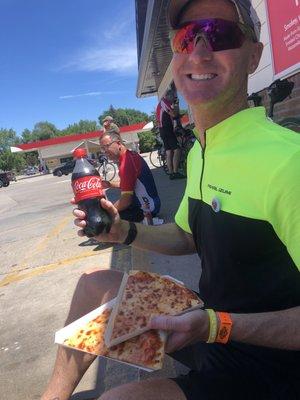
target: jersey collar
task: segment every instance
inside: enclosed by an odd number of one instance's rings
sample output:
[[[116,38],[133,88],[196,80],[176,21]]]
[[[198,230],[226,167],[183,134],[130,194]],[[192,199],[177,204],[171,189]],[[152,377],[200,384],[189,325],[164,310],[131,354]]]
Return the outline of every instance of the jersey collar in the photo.
[[[245,109],[237,113],[222,121],[216,125],[206,130],[206,146],[216,145],[220,142],[226,141],[231,138],[237,135],[244,133],[249,133],[249,127],[251,126],[253,130],[253,123],[260,123],[266,121],[266,112],[264,107],[254,107]],[[195,130],[196,137],[199,137],[199,134],[197,130]]]

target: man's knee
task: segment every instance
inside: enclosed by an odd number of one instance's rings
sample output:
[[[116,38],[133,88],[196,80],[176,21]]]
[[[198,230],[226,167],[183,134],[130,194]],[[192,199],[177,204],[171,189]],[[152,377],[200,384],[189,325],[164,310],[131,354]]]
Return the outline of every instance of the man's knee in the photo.
[[[113,270],[99,270],[88,273],[84,273],[80,278],[74,292],[68,317],[66,323],[69,323],[77,319],[96,308],[112,299],[117,295],[123,275],[121,272]]]
[[[132,391],[127,389],[127,385],[123,385],[109,390],[101,395],[101,397],[97,400],[132,400],[134,399]]]
[[[110,270],[105,269],[101,270],[98,270],[86,273],[83,274],[79,279],[77,287],[75,291],[82,292],[85,294],[91,293],[89,294],[98,293],[102,293],[108,291],[118,290],[120,284],[122,279],[123,275],[120,271]]]

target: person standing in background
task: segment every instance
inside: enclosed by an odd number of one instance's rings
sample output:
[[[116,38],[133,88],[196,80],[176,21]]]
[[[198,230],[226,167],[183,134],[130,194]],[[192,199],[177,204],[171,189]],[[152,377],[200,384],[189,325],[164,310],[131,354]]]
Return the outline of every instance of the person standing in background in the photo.
[[[163,141],[166,152],[166,158],[168,170],[170,175],[169,176],[171,180],[176,179],[181,179],[186,177],[179,173],[178,170],[181,154],[181,150],[177,139],[174,130],[173,119],[175,116],[174,110],[171,102],[165,97],[163,97],[158,104],[156,110],[156,114],[157,122],[161,138]]]
[[[114,123],[114,118],[108,115],[102,120],[104,131],[104,133],[109,135],[113,133],[119,135],[120,140],[121,140],[120,131],[120,129],[117,124]]]

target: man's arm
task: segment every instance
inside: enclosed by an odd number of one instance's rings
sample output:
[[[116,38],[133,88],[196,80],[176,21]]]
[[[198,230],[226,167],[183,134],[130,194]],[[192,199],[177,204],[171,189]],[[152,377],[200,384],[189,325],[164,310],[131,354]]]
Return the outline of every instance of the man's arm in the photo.
[[[108,181],[103,180],[102,183],[103,188],[107,189],[110,188],[119,188],[120,186],[120,180]]]
[[[192,254],[196,252],[195,244],[192,235],[184,231],[174,223],[157,226],[147,226],[140,224],[136,224],[137,228],[137,234],[136,238],[132,244],[132,246],[142,249],[156,252],[168,255],[181,255]],[[129,222],[121,220],[117,209],[112,203],[105,199],[101,199],[101,206],[108,211],[112,218],[113,223],[109,233],[103,233],[95,238],[100,242],[106,242],[123,243],[128,235],[129,229]],[[76,218],[74,222],[80,229],[78,233],[79,236],[84,236],[83,229],[86,225],[85,218],[85,213],[79,209],[75,209],[73,213]],[[74,198],[71,202],[75,205]]]
[[[250,314],[230,314],[233,323],[231,334],[229,340],[260,346],[285,350],[300,350],[300,330],[299,326],[300,314],[300,307],[293,308],[280,311]],[[209,335],[209,319],[206,310],[196,310],[177,317],[155,317],[151,322],[151,329],[161,329],[170,331],[166,350],[171,353],[182,348],[199,341],[206,342]]]
[[[133,195],[128,193],[122,193],[120,199],[115,202],[114,205],[115,207],[119,212],[127,209],[132,203]]]
[[[175,222],[158,226],[146,226],[141,224],[137,224],[137,236],[135,240],[132,244],[133,247],[145,250],[153,251],[161,254],[172,255],[186,255],[196,253],[196,247],[192,235],[183,231]]]

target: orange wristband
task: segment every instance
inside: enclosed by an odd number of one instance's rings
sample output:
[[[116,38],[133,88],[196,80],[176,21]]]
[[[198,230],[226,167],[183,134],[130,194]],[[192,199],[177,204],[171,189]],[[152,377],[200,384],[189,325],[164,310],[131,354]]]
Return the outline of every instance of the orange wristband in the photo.
[[[215,342],[220,343],[226,344],[228,342],[232,327],[232,321],[229,313],[223,312],[218,312],[216,313],[219,319],[220,323],[220,324]]]

